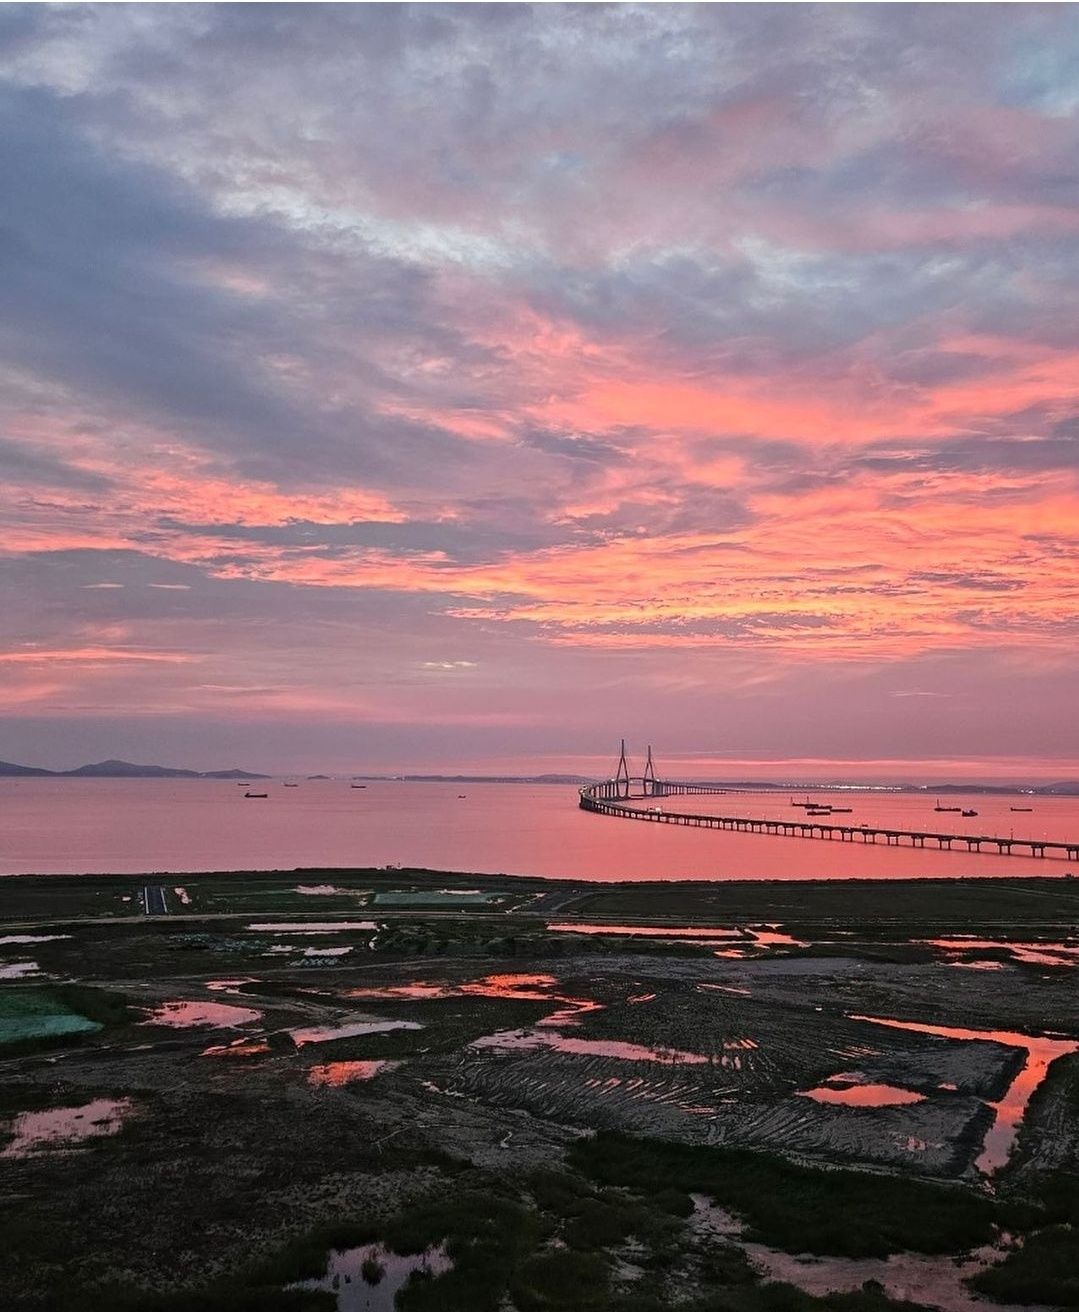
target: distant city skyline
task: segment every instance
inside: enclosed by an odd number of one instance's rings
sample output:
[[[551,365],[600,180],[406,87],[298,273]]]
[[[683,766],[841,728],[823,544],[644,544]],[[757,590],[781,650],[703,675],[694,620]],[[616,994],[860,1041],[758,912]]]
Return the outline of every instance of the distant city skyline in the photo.
[[[1074,5],[168,6],[0,6],[4,291],[0,311],[0,759],[58,770],[111,756],[194,769],[603,774],[622,735],[679,772],[767,778],[1052,780],[1079,773],[1079,257],[1079,12]]]

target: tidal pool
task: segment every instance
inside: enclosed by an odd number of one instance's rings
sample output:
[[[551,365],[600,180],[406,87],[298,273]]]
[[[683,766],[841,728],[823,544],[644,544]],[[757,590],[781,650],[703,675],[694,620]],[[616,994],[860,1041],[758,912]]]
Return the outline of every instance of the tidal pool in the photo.
[[[1002,1259],[1004,1247],[985,1246],[959,1258],[951,1255],[927,1255],[911,1252],[896,1253],[887,1258],[848,1258],[793,1255],[744,1238],[745,1226],[740,1220],[702,1195],[692,1195],[695,1211],[689,1222],[699,1232],[738,1242],[752,1262],[767,1279],[789,1283],[819,1298],[835,1292],[859,1292],[866,1281],[878,1281],[889,1298],[953,1312],[1021,1312],[1016,1307],[982,1300],[965,1285],[964,1280]],[[1022,1312],[1045,1312],[1049,1310],[1027,1307]]]
[[[346,1022],[336,1025],[305,1027],[294,1029],[288,1031],[298,1048],[310,1043],[318,1043],[368,1034],[379,1033],[397,1030],[417,1030],[425,1028],[423,1024],[410,1021],[373,1018],[360,1021]]]
[[[523,1049],[550,1048],[559,1052],[579,1055],[611,1058],[630,1061],[645,1061],[669,1064],[707,1064],[713,1059],[703,1054],[610,1040],[594,1040],[569,1037],[554,1032],[535,1030],[514,1030],[487,1035],[473,1041],[470,1046],[474,1048]]]
[[[67,934],[45,935],[25,935],[16,934],[12,935],[0,936],[0,946],[9,945],[26,945],[57,941],[72,938]]]
[[[534,973],[489,974],[478,980],[456,984],[446,983],[414,983],[399,985],[365,987],[349,990],[343,995],[351,998],[431,1000],[468,996],[561,1003],[565,1005],[540,1021],[539,1025],[576,1024],[579,1014],[601,1008],[601,1004],[589,999],[574,998],[550,992],[559,983],[553,975]]]
[[[330,1253],[326,1273],[321,1279],[299,1282],[287,1288],[331,1291],[337,1295],[337,1312],[393,1312],[396,1294],[406,1283],[414,1271],[423,1271],[433,1276],[442,1274],[452,1268],[452,1262],[442,1245],[414,1255],[398,1255],[377,1244]],[[380,1271],[378,1281],[372,1282],[364,1273],[365,1262],[369,1264],[369,1274]]]
[[[238,1026],[260,1019],[262,1013],[253,1009],[215,1002],[178,1000],[166,1002],[154,1009],[148,1017],[139,1023],[145,1025],[157,1025],[175,1028],[212,1027],[219,1028]]]
[[[382,1060],[355,1060],[332,1062],[311,1067],[308,1072],[308,1083],[317,1087],[336,1087],[359,1081],[366,1081],[384,1072],[388,1072],[398,1068],[402,1064],[396,1061]]]
[[[925,1101],[925,1095],[896,1086],[870,1083],[860,1084],[856,1083],[846,1087],[826,1084],[819,1087],[801,1092],[799,1096],[806,1097],[823,1104],[833,1104],[857,1107],[881,1107],[905,1105]]]
[[[113,1134],[119,1130],[124,1116],[131,1108],[131,1100],[102,1098],[80,1106],[21,1113],[15,1118],[10,1130],[14,1137],[0,1153],[0,1157],[16,1158],[55,1148],[66,1148],[89,1138]]]
[[[35,960],[7,963],[0,965],[0,980],[14,980],[33,977],[41,973],[38,964]]]
[[[958,937],[917,940],[921,943],[954,953],[991,950],[1006,950],[1015,960],[1027,964],[1044,965],[1054,967],[1074,967],[1079,964],[1079,945],[1060,943],[1024,942],[957,936]]]
[[[227,1045],[215,1045],[203,1050],[201,1055],[218,1057],[242,1059],[262,1056],[267,1054],[271,1051],[269,1043],[264,1040],[256,1040],[238,1039]]]
[[[1077,1040],[1040,1037],[1005,1031],[984,1031],[900,1021],[852,1014],[849,1019],[942,1038],[977,1041],[988,1041],[1022,1049],[1026,1054],[1026,1061],[1000,1101],[986,1103],[994,1111],[994,1120],[986,1134],[981,1153],[974,1164],[983,1174],[992,1174],[1005,1164],[1014,1145],[1025,1110],[1034,1091],[1045,1077],[1048,1067],[1056,1058],[1079,1051]]]

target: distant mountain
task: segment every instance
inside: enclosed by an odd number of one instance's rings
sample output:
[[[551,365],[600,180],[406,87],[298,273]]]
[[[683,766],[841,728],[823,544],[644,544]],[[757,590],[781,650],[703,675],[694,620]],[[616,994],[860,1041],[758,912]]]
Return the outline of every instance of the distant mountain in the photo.
[[[115,759],[85,765],[69,771],[53,771],[0,761],[0,776],[17,777],[88,778],[195,778],[218,779],[262,779],[270,776],[237,769],[203,772],[153,765],[143,765]]]
[[[54,772],[39,768],[24,766],[0,760],[0,776],[31,777],[51,776]]]

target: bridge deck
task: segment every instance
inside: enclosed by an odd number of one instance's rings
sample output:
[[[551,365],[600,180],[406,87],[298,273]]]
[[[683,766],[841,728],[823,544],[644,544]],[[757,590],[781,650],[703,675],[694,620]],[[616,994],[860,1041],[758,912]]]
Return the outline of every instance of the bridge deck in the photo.
[[[772,819],[706,815],[668,810],[657,806],[644,807],[632,803],[678,794],[703,793],[721,794],[727,790],[710,786],[648,780],[648,789],[636,797],[616,781],[605,781],[580,789],[580,807],[588,811],[620,818],[704,828],[852,842],[875,843],[882,839],[886,844],[924,847],[928,843],[946,851],[964,843],[967,851],[982,851],[985,845],[1001,855],[1029,855],[1034,857],[1079,860],[1079,841],[1067,842],[1040,839],[958,834],[943,832],[823,823],[809,819]]]

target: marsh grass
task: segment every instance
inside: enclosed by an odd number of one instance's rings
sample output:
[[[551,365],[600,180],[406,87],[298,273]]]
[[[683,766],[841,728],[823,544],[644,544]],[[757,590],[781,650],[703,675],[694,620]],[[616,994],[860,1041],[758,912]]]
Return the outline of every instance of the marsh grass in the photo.
[[[785,1251],[853,1257],[883,1256],[906,1249],[929,1253],[961,1251],[991,1240],[997,1212],[993,1203],[962,1189],[843,1169],[818,1169],[796,1165],[768,1154],[669,1143],[605,1131],[590,1139],[578,1141],[570,1151],[570,1160],[583,1174],[599,1182],[643,1189],[669,1188],[703,1193],[744,1216],[754,1237]]]

